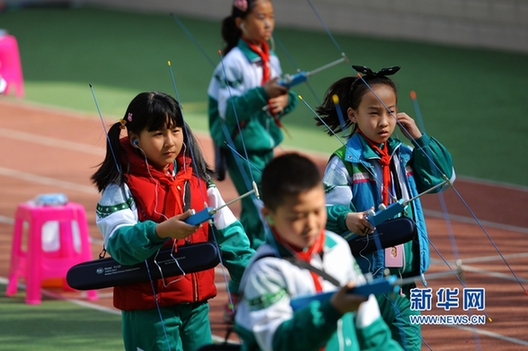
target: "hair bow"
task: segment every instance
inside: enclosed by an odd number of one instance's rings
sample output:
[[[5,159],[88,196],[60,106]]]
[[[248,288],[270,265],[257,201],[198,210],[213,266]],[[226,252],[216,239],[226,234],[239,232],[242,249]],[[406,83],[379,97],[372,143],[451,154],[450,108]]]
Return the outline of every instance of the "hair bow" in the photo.
[[[233,2],[233,6],[242,11],[242,12],[246,12],[246,11],[248,7],[248,1],[246,0],[236,0]]]
[[[120,124],[121,124],[120,128],[123,129],[125,129],[125,126],[127,122],[132,122],[133,118],[133,114],[132,113],[128,113],[126,120],[124,117],[119,120]]]
[[[366,76],[369,77],[385,77],[394,74],[400,70],[400,66],[394,66],[386,68],[383,68],[377,72],[374,72],[369,68],[365,66],[352,65],[352,66],[357,72],[362,73]]]

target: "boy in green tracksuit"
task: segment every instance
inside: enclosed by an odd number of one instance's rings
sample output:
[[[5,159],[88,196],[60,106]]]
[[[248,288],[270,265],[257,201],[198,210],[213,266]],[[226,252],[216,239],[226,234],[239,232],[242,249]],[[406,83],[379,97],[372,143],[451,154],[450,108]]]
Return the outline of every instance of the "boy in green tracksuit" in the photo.
[[[324,190],[318,168],[310,159],[295,153],[287,153],[273,159],[263,171],[261,196],[264,204],[262,212],[269,224],[270,233],[265,244],[261,245],[246,270],[242,279],[239,303],[235,317],[235,330],[243,340],[242,350],[306,351],[323,349],[327,351],[342,350],[402,350],[399,344],[391,339],[390,331],[381,317],[377,302],[373,295],[366,297],[346,293],[354,285],[364,283],[365,279],[354,260],[347,242],[336,234],[325,230],[326,214]],[[328,299],[322,301],[312,300],[303,306],[292,307],[292,301],[297,298],[330,291]]]

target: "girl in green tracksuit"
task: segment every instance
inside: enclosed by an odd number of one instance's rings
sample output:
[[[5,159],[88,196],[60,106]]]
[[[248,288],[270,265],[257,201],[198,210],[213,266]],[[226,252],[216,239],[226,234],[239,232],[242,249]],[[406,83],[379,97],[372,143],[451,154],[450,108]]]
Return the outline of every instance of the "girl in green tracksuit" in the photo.
[[[120,265],[133,266],[151,257],[155,259],[162,248],[177,250],[182,247],[210,241],[217,242],[222,259],[230,274],[229,291],[236,291],[245,266],[254,253],[240,223],[228,207],[223,207],[216,212],[212,221],[196,225],[189,224],[185,221],[195,209],[196,213],[207,207],[218,208],[226,204],[211,178],[212,171],[207,165],[196,140],[183,118],[179,102],[165,93],[154,91],[140,93],[131,101],[122,119],[112,125],[108,132],[107,154],[99,169],[92,175],[92,180],[102,195],[97,205],[96,223],[104,239],[104,248]],[[149,279],[141,282],[114,287],[114,306],[122,311],[122,332],[125,351],[165,351],[193,351],[212,342],[208,301],[217,295],[214,267],[207,269],[176,276],[161,275],[161,279]],[[207,260],[206,254],[196,250],[194,254]],[[165,265],[158,265],[161,274]]]
[[[283,139],[281,119],[295,107],[297,102],[296,94],[279,84],[278,80],[282,73],[279,59],[266,43],[271,37],[274,26],[274,15],[272,2],[268,0],[235,0],[232,7],[232,14],[222,22],[222,35],[227,45],[223,51],[224,58],[215,70],[208,89],[209,103],[209,123],[210,133],[217,149],[216,172],[224,164],[239,194],[245,193],[252,188],[252,180],[259,187],[262,169],[274,155],[273,150]],[[240,220],[251,242],[252,248],[257,248],[264,240],[264,229],[259,212],[260,205],[256,196],[242,198]]]
[[[323,103],[316,110],[320,118],[317,125],[325,125],[330,135],[341,132],[349,133],[348,142],[330,157],[323,177],[326,193],[328,220],[326,228],[349,239],[372,234],[374,229],[367,218],[369,210],[378,209],[380,205],[388,206],[398,200],[408,200],[427,190],[442,191],[449,185],[440,186],[447,178],[451,183],[456,179],[450,153],[438,140],[421,132],[412,118],[405,113],[398,111],[396,86],[388,76],[397,72],[400,67],[393,67],[374,72],[365,66],[352,66],[364,75],[360,79],[356,76],[343,78],[334,83],[327,91]],[[393,247],[379,248],[371,253],[362,253],[355,258],[364,273],[370,273],[375,277],[382,277],[389,271],[391,275],[402,277],[422,275],[422,281],[426,283],[423,275],[429,267],[429,243],[421,201],[417,199],[409,203],[402,214],[412,219],[416,223],[417,235],[415,239]],[[391,297],[383,295],[377,296],[383,317],[392,330],[393,337],[401,343],[406,350],[421,350],[421,337],[419,325],[411,325],[409,315],[421,313],[410,309],[410,290],[416,286],[411,284],[403,287],[401,293]],[[406,145],[393,135],[397,126],[412,143],[413,147]]]

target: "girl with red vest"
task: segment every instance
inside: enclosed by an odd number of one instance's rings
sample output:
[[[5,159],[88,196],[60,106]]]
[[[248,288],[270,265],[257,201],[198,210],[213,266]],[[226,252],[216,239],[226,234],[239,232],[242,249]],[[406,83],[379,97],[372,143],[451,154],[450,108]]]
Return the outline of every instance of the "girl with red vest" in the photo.
[[[159,92],[145,92],[139,94],[131,101],[123,118],[109,129],[106,158],[91,178],[102,195],[96,209],[96,223],[104,238],[105,249],[119,263],[125,265],[135,265],[154,255],[162,248],[173,246],[175,250],[182,245],[214,240],[219,245],[223,263],[228,269],[230,274],[229,291],[236,291],[245,267],[254,252],[249,246],[249,241],[240,223],[227,206],[215,213],[213,229],[207,222],[200,225],[190,225],[185,222],[194,209],[197,213],[206,206],[216,208],[225,203],[211,179],[213,172],[206,164],[195,138],[183,118],[179,103],[169,95]],[[123,337],[126,350],[195,350],[203,345],[212,343],[207,300],[217,295],[214,280],[214,267],[203,271],[127,285],[114,287],[114,306],[122,311]],[[126,129],[127,135],[121,138],[119,133]]]

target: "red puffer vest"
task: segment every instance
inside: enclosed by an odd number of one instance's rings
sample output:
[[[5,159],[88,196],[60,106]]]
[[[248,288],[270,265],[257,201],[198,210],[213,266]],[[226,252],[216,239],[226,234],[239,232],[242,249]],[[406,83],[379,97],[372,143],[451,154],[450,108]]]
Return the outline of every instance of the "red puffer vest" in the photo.
[[[130,166],[129,172],[126,177],[126,182],[131,191],[138,209],[139,221],[152,220],[159,223],[165,219],[161,214],[169,218],[175,215],[183,213],[184,203],[186,197],[191,202],[189,207],[198,211],[204,208],[204,201],[202,197],[207,195],[207,185],[205,181],[192,174],[191,158],[180,155],[177,160],[178,171],[174,177],[157,170],[146,164],[143,158],[139,156],[131,146],[127,138],[122,138],[121,145],[125,148]],[[189,303],[207,300],[215,296],[217,292],[214,283],[214,268],[204,271],[173,277],[153,281],[157,299],[160,307],[168,306],[180,303]],[[143,283],[114,287],[114,307],[124,310],[156,309],[155,297],[152,290],[151,281]],[[194,233],[185,239],[177,240],[177,245],[207,241],[209,226],[205,223]],[[173,240],[168,240],[164,247],[172,246]],[[189,191],[190,196],[185,197],[185,191]]]

